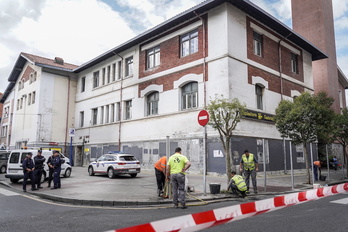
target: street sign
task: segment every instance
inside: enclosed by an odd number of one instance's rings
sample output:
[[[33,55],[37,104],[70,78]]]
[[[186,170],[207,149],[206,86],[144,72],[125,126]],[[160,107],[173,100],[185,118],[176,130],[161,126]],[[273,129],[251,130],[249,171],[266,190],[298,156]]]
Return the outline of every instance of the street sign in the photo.
[[[209,121],[209,113],[205,110],[201,110],[198,115],[198,121],[199,125],[203,126],[207,125],[207,124]]]
[[[70,137],[74,137],[75,135],[75,129],[73,128],[69,128],[69,135]]]

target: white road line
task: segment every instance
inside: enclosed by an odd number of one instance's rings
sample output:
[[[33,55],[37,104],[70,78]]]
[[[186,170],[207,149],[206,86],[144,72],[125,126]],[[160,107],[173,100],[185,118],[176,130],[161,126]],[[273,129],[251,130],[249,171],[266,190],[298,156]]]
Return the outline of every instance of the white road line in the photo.
[[[331,203],[346,204],[348,204],[348,198],[345,198],[341,199],[329,202]]]
[[[0,188],[0,194],[2,194],[6,196],[12,196],[21,195],[15,192],[10,191],[5,189]]]

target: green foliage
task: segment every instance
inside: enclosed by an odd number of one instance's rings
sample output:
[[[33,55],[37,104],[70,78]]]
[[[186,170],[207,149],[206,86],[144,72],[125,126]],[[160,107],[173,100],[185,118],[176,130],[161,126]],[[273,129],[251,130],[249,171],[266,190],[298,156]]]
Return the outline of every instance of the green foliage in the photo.
[[[276,110],[275,122],[277,128],[283,137],[287,137],[291,138],[294,144],[300,144],[314,142],[320,139],[328,141],[330,137],[330,133],[332,129],[332,121],[334,117],[334,111],[330,108],[333,102],[333,99],[327,96],[326,92],[320,92],[319,94],[315,95],[306,92],[303,93],[292,101],[282,100]]]
[[[216,97],[215,99],[210,101],[210,104],[206,107],[210,115],[210,121],[209,125],[220,132],[224,135],[230,137],[232,136],[233,131],[236,127],[242,116],[246,106],[239,101],[239,100],[235,98],[231,100],[229,99],[220,98]]]
[[[338,141],[344,146],[348,145],[348,110],[345,108],[342,112],[342,114],[339,114],[335,115],[333,123],[334,127],[333,131],[333,135],[334,139]]]

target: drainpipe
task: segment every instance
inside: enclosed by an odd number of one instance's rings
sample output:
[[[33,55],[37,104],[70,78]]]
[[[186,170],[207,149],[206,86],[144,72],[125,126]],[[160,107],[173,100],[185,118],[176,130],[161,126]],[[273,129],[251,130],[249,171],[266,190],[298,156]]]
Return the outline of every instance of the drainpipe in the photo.
[[[118,112],[119,117],[119,126],[118,130],[119,132],[119,136],[118,143],[119,151],[121,151],[121,131],[122,117],[121,112],[122,114],[122,109],[123,91],[123,82],[122,67],[124,58],[120,55],[118,53],[112,52],[116,55],[121,58],[121,63],[120,70],[121,68],[120,72],[119,70],[121,83],[120,86],[120,104]]]
[[[281,38],[278,42],[278,50],[279,64],[279,68],[280,86],[281,100],[283,100],[283,82],[282,71],[282,67],[281,60],[282,62],[281,47],[281,41],[282,41],[289,37],[292,33],[291,32],[288,36]],[[283,137],[283,145],[284,163],[284,174],[287,174],[287,165],[286,158],[285,141],[285,137]],[[290,148],[291,150],[291,147]]]
[[[66,154],[67,150],[67,145],[65,144],[67,144],[68,128],[69,113],[70,99],[70,77],[68,77],[68,89],[67,104],[66,119],[66,130],[65,137],[64,150],[64,154]]]

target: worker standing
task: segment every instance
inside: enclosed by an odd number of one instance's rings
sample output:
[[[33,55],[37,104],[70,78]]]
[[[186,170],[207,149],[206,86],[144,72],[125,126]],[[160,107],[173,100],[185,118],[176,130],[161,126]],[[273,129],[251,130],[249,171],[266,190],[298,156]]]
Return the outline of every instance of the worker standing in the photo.
[[[175,154],[171,155],[167,163],[167,177],[168,181],[170,177],[172,185],[173,201],[175,209],[176,208],[178,208],[178,204],[180,201],[181,205],[182,210],[183,209],[187,208],[186,204],[185,195],[185,177],[187,169],[191,166],[191,164],[187,157],[181,154],[181,148],[179,147],[175,149]]]
[[[157,193],[159,197],[162,195],[163,195],[163,190],[165,182],[166,170],[166,165],[167,161],[166,156],[162,156],[154,165],[155,171],[156,180],[157,184]]]
[[[247,193],[251,193],[249,192],[250,176],[251,176],[254,193],[256,194],[258,193],[257,188],[256,174],[258,170],[258,163],[257,159],[254,154],[250,153],[249,152],[246,148],[241,158],[240,165],[240,172],[244,171],[245,180],[247,188],[246,194]]]

